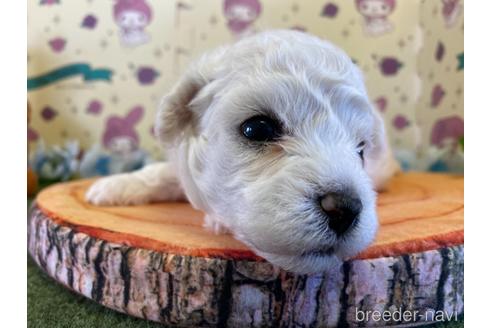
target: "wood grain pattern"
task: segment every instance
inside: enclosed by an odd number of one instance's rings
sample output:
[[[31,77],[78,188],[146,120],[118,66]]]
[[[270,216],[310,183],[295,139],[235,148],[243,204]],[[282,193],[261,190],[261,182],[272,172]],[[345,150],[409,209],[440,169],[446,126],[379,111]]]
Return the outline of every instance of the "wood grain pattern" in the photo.
[[[395,177],[386,192],[380,195],[378,205],[381,227],[375,243],[355,259],[345,262],[341,268],[314,275],[296,275],[280,270],[256,256],[242,244],[228,235],[214,235],[201,228],[202,214],[184,203],[158,204],[134,207],[95,207],[83,202],[83,194],[90,182],[86,180],[54,186],[40,193],[29,216],[28,249],[34,260],[52,277],[69,288],[113,309],[135,316],[178,326],[221,327],[262,327],[269,326],[292,327],[339,327],[367,325],[379,326],[401,324],[401,320],[386,322],[357,322],[356,310],[412,310],[419,314],[415,322],[431,320],[430,314],[442,311],[452,316],[463,313],[463,177],[411,173]]]
[[[59,223],[72,226],[75,230],[113,242],[160,251],[195,256],[209,256],[239,259],[259,259],[247,247],[229,235],[216,235],[202,229],[203,214],[193,209],[186,203],[166,203],[137,206],[105,207],[92,206],[84,201],[84,192],[93,180],[81,180],[74,182],[56,185],[45,190],[37,197],[37,204],[41,211]],[[435,174],[409,173],[396,176],[388,187],[387,191],[380,194],[378,200],[378,211],[381,227],[373,245],[357,257],[362,259],[397,255],[462,244],[463,240],[463,177]]]

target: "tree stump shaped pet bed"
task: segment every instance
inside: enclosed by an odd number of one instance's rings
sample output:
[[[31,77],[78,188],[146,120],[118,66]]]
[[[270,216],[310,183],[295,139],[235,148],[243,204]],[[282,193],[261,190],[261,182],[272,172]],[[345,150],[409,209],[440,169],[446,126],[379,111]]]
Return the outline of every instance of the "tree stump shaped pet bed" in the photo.
[[[373,325],[378,326],[395,325],[436,320],[434,315],[445,314],[452,318],[463,313],[463,268],[464,264],[463,227],[463,177],[428,173],[406,173],[394,177],[387,191],[378,196],[380,229],[373,245],[338,269],[319,274],[297,275],[278,269],[257,256],[230,235],[216,235],[201,228],[203,213],[192,209],[187,203],[163,203],[140,206],[96,207],[85,202],[83,194],[93,180],[83,180],[55,185],[40,192],[31,210],[28,225],[28,248],[32,257],[47,274],[68,288],[112,309],[135,316],[172,325],[191,327],[226,326],[235,327],[308,326],[324,327]],[[389,311],[393,314],[407,310],[418,314],[408,322],[397,316],[385,321],[363,316],[360,311]]]

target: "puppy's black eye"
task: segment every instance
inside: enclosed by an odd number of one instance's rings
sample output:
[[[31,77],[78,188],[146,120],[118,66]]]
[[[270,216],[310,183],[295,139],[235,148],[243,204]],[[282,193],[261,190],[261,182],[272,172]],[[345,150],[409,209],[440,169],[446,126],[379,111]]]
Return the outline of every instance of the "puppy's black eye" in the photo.
[[[256,116],[249,119],[242,123],[241,127],[241,131],[244,137],[252,141],[262,142],[273,141],[279,137],[279,128],[277,123],[272,119],[266,116]]]
[[[365,142],[363,141],[359,143],[357,147],[357,152],[363,162],[364,160],[364,152]]]

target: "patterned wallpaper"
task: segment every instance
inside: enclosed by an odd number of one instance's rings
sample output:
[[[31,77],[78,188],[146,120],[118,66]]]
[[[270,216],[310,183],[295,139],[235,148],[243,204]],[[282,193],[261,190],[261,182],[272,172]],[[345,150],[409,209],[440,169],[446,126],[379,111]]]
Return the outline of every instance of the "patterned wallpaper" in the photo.
[[[461,171],[463,166],[463,1],[457,0],[200,0],[87,0],[83,1],[53,0],[28,0],[28,99],[32,108],[32,121],[28,133],[35,169],[46,176],[59,176],[61,170],[80,170],[82,175],[105,174],[133,169],[152,159],[162,156],[151,131],[158,102],[193,58],[218,45],[270,28],[285,28],[301,30],[332,41],[347,51],[365,73],[368,89],[376,107],[383,113],[393,147],[404,168]]]

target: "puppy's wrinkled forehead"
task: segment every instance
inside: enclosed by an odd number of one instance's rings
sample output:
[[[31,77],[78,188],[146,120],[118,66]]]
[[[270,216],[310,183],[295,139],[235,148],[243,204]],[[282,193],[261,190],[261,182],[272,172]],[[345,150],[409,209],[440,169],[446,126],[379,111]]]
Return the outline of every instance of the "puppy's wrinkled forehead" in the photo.
[[[303,38],[287,40],[270,38],[264,42],[246,39],[227,49],[220,57],[221,61],[208,84],[201,91],[192,103],[192,107],[208,108],[206,112],[198,113],[208,120],[214,116],[220,116],[222,122],[229,119],[231,123],[249,118],[254,114],[272,116],[288,128],[298,128],[316,121],[321,125],[326,119],[337,120],[344,125],[351,125],[354,130],[371,130],[373,117],[361,74],[356,66],[344,52],[330,44],[316,40],[304,43]]]
[[[237,111],[246,116],[253,114],[272,116],[286,126],[300,126],[314,120],[321,124],[325,120],[337,120],[343,124],[357,124],[371,119],[370,106],[365,96],[352,86],[342,81],[329,80],[322,76],[313,74],[309,77],[306,71],[301,74],[277,73],[257,79],[251,76],[245,84],[239,80],[230,95]]]
[[[313,129],[321,129],[325,134],[329,128],[351,128],[348,133],[361,138],[371,133],[374,118],[370,110],[370,105],[365,95],[360,93],[354,86],[342,80],[332,80],[317,72],[264,72],[258,75],[246,76],[230,81],[226,88],[221,90],[219,96],[215,98],[215,103],[205,115],[231,126],[236,126],[248,118],[258,115],[267,116],[279,122],[289,135],[307,134],[314,133]]]

